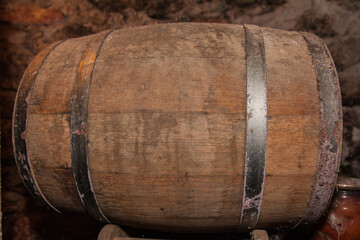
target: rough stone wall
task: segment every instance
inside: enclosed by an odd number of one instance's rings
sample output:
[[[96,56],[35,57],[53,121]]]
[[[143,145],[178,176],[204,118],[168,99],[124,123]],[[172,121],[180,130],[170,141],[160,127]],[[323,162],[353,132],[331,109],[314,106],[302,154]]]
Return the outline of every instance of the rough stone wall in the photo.
[[[4,239],[95,239],[101,225],[85,217],[68,215],[62,216],[40,209],[29,196],[20,180],[14,163],[11,142],[11,118],[14,99],[22,75],[28,63],[39,51],[54,41],[96,33],[104,30],[159,23],[186,21],[196,21],[233,23],[242,24],[246,23],[282,29],[313,32],[322,38],[328,46],[333,57],[339,73],[344,111],[344,139],[342,157],[342,171],[355,177],[360,177],[360,32],[360,1],[342,0],[229,0],[154,0],[148,1],[130,0],[5,0],[0,2],[0,73],[1,121],[2,195],[3,227]]]

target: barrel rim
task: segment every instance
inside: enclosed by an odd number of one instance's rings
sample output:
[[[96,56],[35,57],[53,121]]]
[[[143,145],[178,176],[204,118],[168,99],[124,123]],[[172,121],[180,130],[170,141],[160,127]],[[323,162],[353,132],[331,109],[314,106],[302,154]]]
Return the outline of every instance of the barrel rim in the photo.
[[[35,175],[32,169],[32,165],[28,153],[26,133],[28,114],[28,109],[32,91],[41,68],[51,53],[62,43],[67,40],[64,40],[55,42],[37,54],[28,66],[24,73],[18,88],[15,99],[12,120],[12,135],[13,149],[15,161],[21,179],[30,194],[39,204],[41,206],[47,209],[52,209],[59,213],[61,212],[49,202],[42,192],[36,180]]]
[[[307,45],[309,54],[312,60],[316,76],[317,85],[319,96],[319,140],[318,157],[316,173],[314,177],[314,183],[308,206],[298,223],[294,225],[294,228],[301,224],[313,224],[317,222],[320,217],[324,214],[330,203],[335,189],[340,166],[343,122],[342,117],[342,107],[340,87],[339,81],[334,62],[326,45],[322,39],[311,33],[303,32],[298,32],[303,38]]]

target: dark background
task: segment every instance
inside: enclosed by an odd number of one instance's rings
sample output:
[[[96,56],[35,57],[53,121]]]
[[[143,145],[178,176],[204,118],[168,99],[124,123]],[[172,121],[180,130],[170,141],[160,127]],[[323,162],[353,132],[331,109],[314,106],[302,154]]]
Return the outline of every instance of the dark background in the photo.
[[[33,201],[22,184],[13,159],[11,136],[11,116],[17,88],[27,65],[38,52],[54,41],[96,33],[105,30],[160,23],[175,22],[216,22],[241,24],[248,23],[287,30],[305,31],[312,32],[321,37],[328,46],[337,67],[341,86],[344,116],[344,135],[341,170],[343,174],[360,178],[360,1],[350,0],[241,0],[234,1],[206,0],[153,0],[147,1],[131,0],[3,0],[0,3],[0,72],[1,126],[1,144],[3,235],[4,239],[95,239],[102,225],[84,216],[66,214],[62,215],[42,209]]]

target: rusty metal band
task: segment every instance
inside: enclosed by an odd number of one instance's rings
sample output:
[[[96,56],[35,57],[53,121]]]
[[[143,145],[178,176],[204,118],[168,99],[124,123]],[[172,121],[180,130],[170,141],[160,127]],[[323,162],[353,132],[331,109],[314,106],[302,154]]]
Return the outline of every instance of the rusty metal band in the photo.
[[[265,175],[265,171],[267,139],[267,98],[266,75],[266,67],[264,43],[260,27],[249,25],[244,25],[246,47],[247,97],[247,118],[246,141],[245,171],[244,178],[244,188],[242,206],[239,228],[239,231],[247,230],[255,228],[259,219],[263,194]]]
[[[106,39],[112,31],[108,31],[97,35],[88,43],[78,67],[76,78],[73,89],[71,100],[70,127],[71,133],[71,149],[72,167],[76,185],[81,201],[88,214],[100,222],[109,223],[109,221],[102,212],[96,199],[92,186],[90,177],[88,153],[88,106],[90,89],[94,68],[102,47]]]
[[[33,198],[42,206],[48,209],[53,209],[58,212],[60,211],[50,204],[40,189],[34,175],[28,154],[26,134],[26,129],[28,114],[28,106],[30,102],[31,94],[34,85],[44,63],[53,50],[62,42],[56,42],[45,49],[38,54],[29,65],[24,74],[19,86],[14,106],[12,128],[12,136],[15,160],[21,179]]]
[[[320,218],[327,208],[329,204],[335,188],[339,166],[341,150],[342,134],[342,115],[341,100],[339,82],[333,61],[327,48],[320,38],[308,33],[301,33],[307,44],[313,63],[317,80],[317,85],[319,93],[320,118],[319,143],[319,147],[317,169],[316,176],[310,201],[307,209],[300,220],[295,227],[300,224],[309,224],[314,223]]]

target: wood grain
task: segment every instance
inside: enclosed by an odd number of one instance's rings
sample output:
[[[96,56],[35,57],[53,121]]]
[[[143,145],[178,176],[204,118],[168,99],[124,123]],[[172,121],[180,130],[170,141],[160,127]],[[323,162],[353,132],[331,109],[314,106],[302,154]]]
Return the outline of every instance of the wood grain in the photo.
[[[89,103],[89,156],[91,177],[98,201],[105,215],[112,220],[121,219],[144,226],[181,228],[219,228],[232,229],[238,225],[242,195],[241,187],[243,178],[246,100],[244,46],[243,30],[241,26],[228,26],[206,24],[202,26],[196,25],[164,25],[155,30],[151,27],[144,28],[140,31],[123,31],[113,32],[104,44],[94,70]],[[119,197],[116,204],[108,199],[115,194]],[[162,36],[166,31],[166,44]],[[114,54],[105,54],[111,50]],[[133,46],[137,50],[132,52]],[[226,53],[231,56],[220,55]]]

